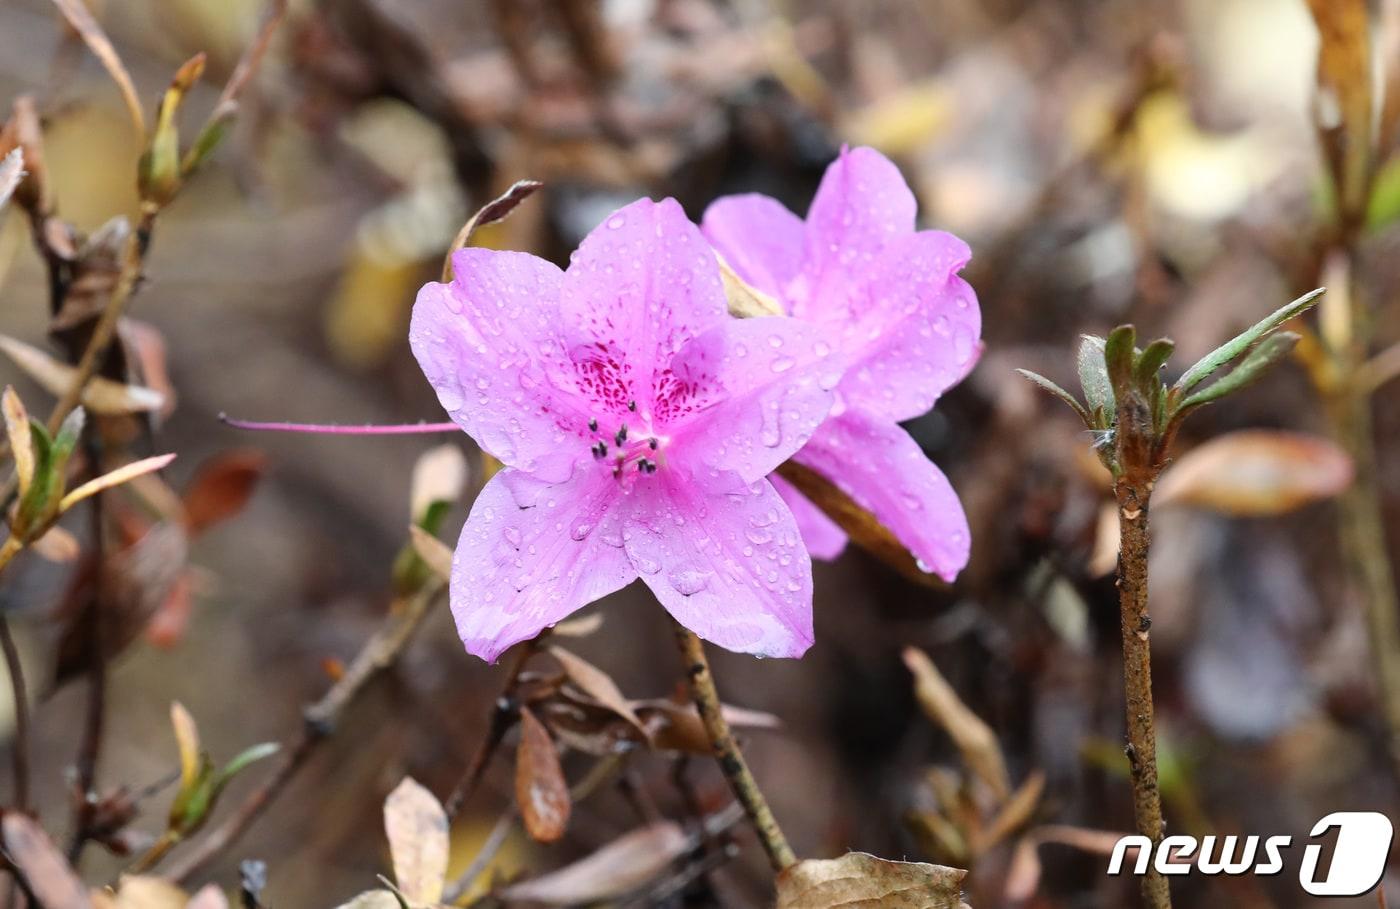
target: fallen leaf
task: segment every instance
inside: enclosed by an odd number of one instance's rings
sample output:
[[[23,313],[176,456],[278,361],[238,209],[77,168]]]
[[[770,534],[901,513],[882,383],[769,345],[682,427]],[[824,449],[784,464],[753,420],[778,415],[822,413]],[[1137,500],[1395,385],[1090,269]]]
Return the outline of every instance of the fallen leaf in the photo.
[[[1166,470],[1155,487],[1151,503],[1157,508],[1170,504],[1192,505],[1235,516],[1271,516],[1286,513],[1310,503],[1335,496],[1347,488],[1353,479],[1352,459],[1336,444],[1319,436],[1276,430],[1243,430],[1222,435],[1191,450]]]
[[[562,648],[551,646],[547,650],[562,666],[569,680],[582,691],[629,722],[646,737],[648,732],[624,695],[609,675],[584,659]]]
[[[679,824],[665,820],[626,833],[586,857],[557,870],[506,888],[500,895],[507,900],[531,901],[553,905],[576,905],[614,899],[630,893],[655,878],[691,847],[690,839]]]
[[[414,549],[423,561],[440,579],[447,580],[451,577],[453,552],[442,540],[416,525],[410,525],[409,530]]]
[[[1000,800],[1005,801],[1010,795],[1010,782],[1001,748],[992,730],[964,704],[927,655],[917,648],[909,647],[903,651],[903,660],[915,678],[915,694],[926,715],[948,733],[958,748],[969,770],[985,783]]]
[[[85,387],[81,403],[89,412],[100,415],[120,415],[158,411],[164,403],[164,397],[153,389],[125,384],[99,376],[93,376]],[[0,335],[0,352],[4,352],[24,372],[55,397],[61,397],[72,384],[77,374],[76,368],[58,360],[43,350],[8,336]]]
[[[405,898],[414,903],[435,903],[442,897],[447,869],[449,840],[448,836],[449,824],[444,808],[429,791],[411,778],[406,777],[387,798],[384,805],[384,820],[398,888]]]
[[[571,811],[571,802],[568,786],[563,774],[557,749],[548,731],[529,709],[522,707],[520,711],[520,739],[516,756],[515,797],[526,831],[537,841],[547,843],[558,841],[566,830]]]
[[[215,455],[200,464],[182,496],[185,524],[189,535],[194,536],[242,511],[251,497],[267,465],[267,455],[255,449],[236,449]]]
[[[864,853],[851,852],[837,859],[801,861],[778,874],[776,909],[941,909],[958,909],[960,904],[961,882],[966,875],[965,871],[940,865],[889,861]]]
[[[82,0],[53,0],[68,22],[106,69],[119,88],[137,134],[144,139],[146,132],[142,106],[131,79],[118,54],[103,30]]]
[[[84,886],[59,850],[38,823],[26,815],[16,812],[6,812],[3,821],[3,836],[6,855],[24,875],[38,901],[47,909],[90,909],[92,903]]]

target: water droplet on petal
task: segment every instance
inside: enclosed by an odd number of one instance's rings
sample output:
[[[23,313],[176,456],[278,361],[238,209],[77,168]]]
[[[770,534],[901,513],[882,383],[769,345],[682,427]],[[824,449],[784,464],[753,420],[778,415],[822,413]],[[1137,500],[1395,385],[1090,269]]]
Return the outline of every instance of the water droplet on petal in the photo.
[[[612,230],[617,230],[624,226],[625,222],[625,217],[621,214],[614,214],[606,223],[608,228]]]
[[[667,580],[676,591],[684,596],[692,596],[701,591],[708,585],[712,573],[703,569],[691,566],[679,566],[668,572]]]

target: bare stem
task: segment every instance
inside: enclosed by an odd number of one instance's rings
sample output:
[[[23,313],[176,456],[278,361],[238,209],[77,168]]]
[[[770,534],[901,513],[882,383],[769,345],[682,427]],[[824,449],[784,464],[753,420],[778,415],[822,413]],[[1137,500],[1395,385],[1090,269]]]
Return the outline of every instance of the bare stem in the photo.
[[[713,745],[715,757],[737,799],[743,806],[775,871],[781,871],[795,864],[797,859],[748,767],[722,712],[722,706],[701,640],[690,630],[676,622],[675,631],[678,644],[685,665],[692,698]]]
[[[1150,540],[1148,510],[1151,482],[1137,484],[1121,478],[1116,488],[1120,523],[1119,586],[1128,743],[1125,749],[1129,762],[1137,831],[1158,846],[1163,838],[1164,828],[1158,778],[1150,654],[1151,619],[1148,608],[1148,557]],[[1167,879],[1150,865],[1141,885],[1144,904],[1151,909],[1169,909],[1171,902]]]
[[[15,714],[15,736],[12,746],[15,808],[21,812],[27,811],[29,806],[29,779],[30,719],[27,689],[19,653],[14,641],[7,618],[0,614],[0,644],[11,681]]]
[[[246,797],[233,814],[206,835],[164,875],[178,882],[187,881],[241,837],[283,790],[321,743],[333,733],[341,714],[377,673],[395,663],[445,588],[441,581],[433,581],[410,598],[399,610],[393,611],[355,657],[345,672],[323,697],[304,711],[305,722],[297,739],[284,747],[270,776]]]

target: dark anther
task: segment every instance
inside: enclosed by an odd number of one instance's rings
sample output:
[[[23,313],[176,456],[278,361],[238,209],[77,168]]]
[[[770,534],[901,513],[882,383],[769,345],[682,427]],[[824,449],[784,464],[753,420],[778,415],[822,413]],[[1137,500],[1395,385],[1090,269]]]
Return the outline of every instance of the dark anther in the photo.
[[[650,448],[653,450],[657,450],[659,446],[658,445],[658,441],[654,438],[650,439],[648,443]]]
[[[620,447],[627,438],[627,427],[624,423],[616,433],[615,440],[617,446]]]
[[[591,432],[596,432],[598,429],[598,422],[596,418],[591,418],[588,423],[588,427]]]
[[[591,451],[596,459],[601,459],[605,457],[607,453],[607,447],[605,443],[601,441],[592,446]]]
[[[627,406],[629,411],[635,412],[637,408],[637,404],[635,400],[630,400]]]
[[[638,468],[639,472],[649,474],[656,472],[656,464],[648,459],[643,458],[638,461]]]

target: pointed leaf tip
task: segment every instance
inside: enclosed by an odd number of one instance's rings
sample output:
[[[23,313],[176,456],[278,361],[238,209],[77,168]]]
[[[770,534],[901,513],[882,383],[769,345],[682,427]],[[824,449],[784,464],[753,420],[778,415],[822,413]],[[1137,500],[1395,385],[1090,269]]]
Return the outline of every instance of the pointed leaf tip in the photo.
[[[1186,371],[1174,386],[1174,391],[1179,395],[1188,392],[1223,366],[1238,357],[1271,331],[1310,309],[1326,291],[1326,287],[1319,287],[1281,307],[1245,331],[1213,350]]]

